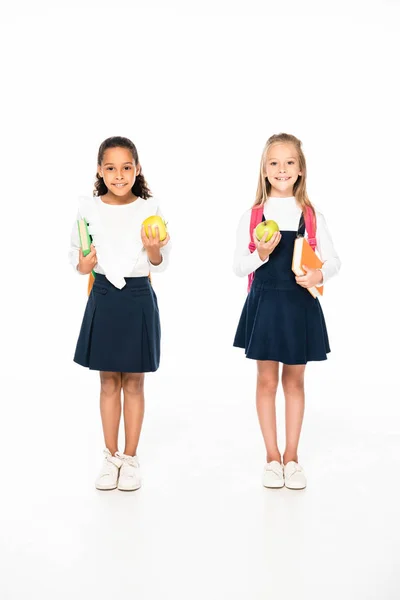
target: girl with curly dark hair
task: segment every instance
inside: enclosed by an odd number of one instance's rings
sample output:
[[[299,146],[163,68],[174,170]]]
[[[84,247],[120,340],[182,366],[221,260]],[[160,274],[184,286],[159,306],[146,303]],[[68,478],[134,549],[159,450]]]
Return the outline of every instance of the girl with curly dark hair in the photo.
[[[81,249],[77,223],[73,228],[71,238],[70,260],[75,270],[86,276],[94,271],[95,279],[87,303],[74,357],[76,363],[100,372],[100,406],[105,445],[103,466],[95,483],[98,490],[120,489],[128,491],[138,489],[141,484],[138,459],[136,455],[144,414],[144,373],[157,371],[160,359],[160,320],[157,299],[149,278],[150,273],[166,270],[169,254],[169,235],[163,236],[159,228],[144,230],[143,223],[150,215],[163,218],[158,202],[152,195],[143,174],[136,147],[129,139],[122,137],[110,137],[101,144],[98,153],[94,197],[80,197],[78,219],[85,219],[92,241],[90,253],[84,256]],[[121,413],[121,392],[124,396],[125,445],[123,454],[118,451],[118,437]]]

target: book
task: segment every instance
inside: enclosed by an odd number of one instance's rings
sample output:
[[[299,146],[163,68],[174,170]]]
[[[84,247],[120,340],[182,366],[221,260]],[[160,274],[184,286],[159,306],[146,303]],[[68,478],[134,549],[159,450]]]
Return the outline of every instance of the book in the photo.
[[[90,253],[92,240],[91,235],[89,234],[87,222],[85,218],[77,220],[80,243],[83,255],[86,256]],[[88,284],[88,297],[92,289],[95,277],[95,272],[93,269],[89,275]]]
[[[91,241],[91,237],[88,230],[88,226],[85,218],[77,220],[78,225],[78,229],[80,241],[80,245],[82,250],[83,255],[86,256],[90,253]]]
[[[292,271],[298,276],[305,275],[305,270],[302,268],[304,264],[307,268],[318,269],[322,267],[323,263],[318,256],[313,250],[306,239],[300,236],[295,239],[292,264]],[[313,297],[317,298],[323,295],[323,286],[318,287],[314,286],[310,288],[306,288]]]

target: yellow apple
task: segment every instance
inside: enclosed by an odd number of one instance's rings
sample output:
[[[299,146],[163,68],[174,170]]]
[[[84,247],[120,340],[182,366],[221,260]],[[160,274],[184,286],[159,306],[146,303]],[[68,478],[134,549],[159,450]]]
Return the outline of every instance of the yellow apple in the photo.
[[[275,232],[279,232],[279,226],[275,221],[271,220],[267,220],[262,222],[257,226],[256,231],[256,236],[258,240],[261,240],[265,233],[268,232],[265,241],[268,242],[271,238]]]
[[[166,240],[167,234],[166,223],[159,215],[154,215],[147,218],[143,223],[146,235],[149,237],[148,227],[151,226],[152,234],[155,238],[156,234],[155,226],[157,226],[159,230],[159,237],[160,241]]]

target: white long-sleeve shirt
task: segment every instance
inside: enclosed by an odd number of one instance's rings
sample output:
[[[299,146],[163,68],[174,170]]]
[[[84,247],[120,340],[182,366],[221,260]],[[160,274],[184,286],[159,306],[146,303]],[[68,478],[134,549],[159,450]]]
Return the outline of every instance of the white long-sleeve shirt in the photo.
[[[251,209],[245,212],[241,218],[237,230],[233,269],[235,274],[240,277],[247,276],[269,261],[269,257],[263,262],[256,249],[252,254],[248,247],[250,240],[250,229]],[[341,262],[334,247],[325,219],[321,213],[316,210],[316,249],[324,264],[321,270],[323,274],[323,281],[320,285],[324,284],[333,276],[339,272],[341,266]],[[273,220],[277,222],[281,231],[297,231],[301,215],[301,208],[297,205],[295,196],[285,198],[269,197],[264,208],[264,215],[266,220]],[[308,237],[306,232],[304,237]]]
[[[170,242],[165,246],[161,248],[162,262],[158,265],[154,265],[149,261],[141,239],[141,227],[144,220],[153,215],[158,215],[164,218],[160,209],[158,201],[154,198],[144,199],[140,197],[128,204],[122,205],[110,205],[102,201],[101,197],[80,197],[77,219],[85,218],[89,225],[88,230],[92,236],[97,256],[98,262],[94,269],[96,273],[103,274],[117,287],[121,289],[126,283],[124,277],[135,277],[148,276],[150,272],[161,272],[168,266],[170,249]],[[69,260],[76,271],[79,261],[80,240],[76,220],[72,226]]]

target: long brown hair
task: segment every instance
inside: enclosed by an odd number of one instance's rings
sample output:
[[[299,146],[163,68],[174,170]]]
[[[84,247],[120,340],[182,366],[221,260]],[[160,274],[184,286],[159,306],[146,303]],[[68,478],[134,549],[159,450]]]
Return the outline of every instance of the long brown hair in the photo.
[[[302,175],[298,177],[293,187],[293,194],[304,212],[306,206],[311,207],[315,217],[315,210],[308,196],[306,188],[306,179],[307,175],[306,160],[302,148],[302,143],[298,138],[293,135],[285,133],[279,133],[271,136],[267,141],[262,153],[259,177],[255,201],[253,207],[265,204],[271,191],[271,185],[265,175],[265,162],[267,153],[271,146],[277,143],[290,143],[294,145],[298,155],[300,168]]]

